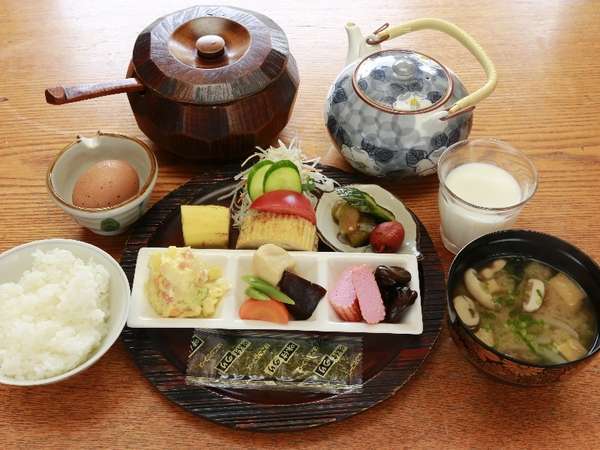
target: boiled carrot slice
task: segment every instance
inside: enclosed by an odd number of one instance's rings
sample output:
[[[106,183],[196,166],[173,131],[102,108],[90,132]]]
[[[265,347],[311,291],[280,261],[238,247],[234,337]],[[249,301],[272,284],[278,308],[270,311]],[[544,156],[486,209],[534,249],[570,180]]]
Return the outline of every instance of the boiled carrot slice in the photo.
[[[285,305],[280,302],[273,300],[263,300],[247,299],[241,306],[239,312],[240,318],[246,320],[259,320],[282,324],[287,324],[290,319],[290,315]]]

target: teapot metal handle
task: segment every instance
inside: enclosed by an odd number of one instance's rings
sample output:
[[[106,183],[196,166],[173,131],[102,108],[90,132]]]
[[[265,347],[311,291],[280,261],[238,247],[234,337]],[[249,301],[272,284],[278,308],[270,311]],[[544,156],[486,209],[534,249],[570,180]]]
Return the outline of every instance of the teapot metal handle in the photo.
[[[481,46],[475,41],[473,37],[457,26],[447,21],[434,18],[422,18],[389,28],[389,24],[385,24],[380,27],[370,36],[366,40],[369,45],[376,45],[386,40],[395,38],[410,32],[426,29],[431,29],[440,31],[449,35],[461,43],[476,58],[483,68],[487,76],[487,81],[483,86],[474,92],[459,100],[447,110],[447,116],[442,118],[446,120],[450,118],[472,110],[475,105],[490,95],[496,87],[497,81],[497,74],[495,66]]]

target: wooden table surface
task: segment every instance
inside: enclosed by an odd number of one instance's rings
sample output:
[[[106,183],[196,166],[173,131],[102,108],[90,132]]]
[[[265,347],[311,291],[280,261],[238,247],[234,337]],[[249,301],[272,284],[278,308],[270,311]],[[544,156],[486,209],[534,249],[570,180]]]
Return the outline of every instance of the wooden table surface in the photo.
[[[496,92],[476,109],[472,136],[493,136],[510,142],[532,157],[541,174],[539,190],[516,225],[557,235],[581,247],[596,260],[600,260],[598,209],[600,205],[600,11],[596,0],[500,1],[493,0],[460,2],[437,0],[322,1],[310,0],[282,2],[257,0],[231,3],[267,14],[284,28],[299,66],[301,83],[297,104],[282,139],[299,138],[306,154],[326,156],[332,148],[322,119],[323,101],[329,85],[343,65],[346,48],[344,22],[354,20],[368,33],[386,21],[396,23],[429,15],[454,21],[475,36],[496,63],[500,80]],[[392,399],[360,415],[340,423],[300,433],[273,435],[234,431],[193,416],[167,401],[142,377],[120,341],[98,364],[83,374],[61,384],[33,389],[0,387],[0,446],[86,447],[260,447],[379,448],[598,447],[600,435],[600,358],[572,379],[551,387],[527,389],[500,384],[484,376],[463,359],[445,329],[433,354],[418,375]],[[99,238],[78,226],[49,200],[44,183],[45,170],[55,154],[79,134],[91,134],[98,130],[119,132],[141,137],[124,94],[60,107],[45,104],[43,89],[57,84],[105,81],[123,78],[137,33],[159,16],[193,4],[178,0],[137,2],[77,0],[18,1],[0,0],[0,185],[1,205],[0,251],[34,239],[57,237],[80,239],[98,245],[118,259],[127,236]],[[437,32],[423,32],[403,38],[393,44],[429,53],[456,70],[471,91],[484,81],[482,72],[467,51]],[[417,213],[431,233],[447,270],[451,258],[440,242],[436,176],[405,184],[404,202]],[[193,166],[160,152],[160,177],[152,201],[157,200],[194,175],[210,169],[207,165]]]

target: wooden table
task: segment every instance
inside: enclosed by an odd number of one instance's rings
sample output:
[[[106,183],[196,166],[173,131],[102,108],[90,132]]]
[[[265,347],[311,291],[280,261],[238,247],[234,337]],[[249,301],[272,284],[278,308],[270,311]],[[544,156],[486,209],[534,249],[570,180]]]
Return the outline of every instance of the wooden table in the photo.
[[[368,33],[386,21],[396,23],[428,15],[453,20],[475,36],[496,63],[500,79],[497,91],[477,108],[472,136],[496,136],[527,152],[541,172],[539,191],[519,219],[518,226],[546,232],[567,239],[600,261],[600,224],[598,217],[600,182],[600,12],[596,1],[471,1],[459,8],[454,1],[304,1],[282,2],[254,0],[229,3],[261,11],[276,20],[286,31],[301,74],[301,86],[294,113],[281,139],[299,138],[307,155],[325,155],[332,149],[322,119],[323,101],[329,85],[343,65],[346,49],[344,22],[354,20]],[[597,447],[600,434],[600,359],[569,381],[551,387],[528,389],[498,384],[464,361],[445,329],[434,352],[419,375],[388,402],[341,423],[301,433],[270,435],[233,431],[198,418],[169,403],[140,374],[121,343],[114,346],[102,360],[84,374],[61,384],[35,389],[1,387],[0,438],[1,446],[86,447],[301,447],[340,448],[349,446],[378,448],[405,447]],[[97,129],[141,136],[124,95],[59,107],[45,104],[43,88],[62,83],[97,82],[123,77],[137,33],[160,15],[191,5],[179,0],[137,2],[74,0],[35,2],[4,0],[0,1],[0,135],[1,251],[34,239],[61,237],[80,239],[98,245],[118,258],[127,236],[100,238],[78,226],[49,200],[44,183],[46,169],[53,156],[78,134],[93,134]],[[471,56],[455,43],[435,32],[421,32],[393,44],[419,50],[438,58],[458,72],[471,90],[483,82],[483,74]],[[440,242],[436,176],[405,184],[404,202],[417,213],[431,233],[447,270],[451,258]],[[194,175],[210,169],[207,165],[195,167],[160,152],[160,172],[154,202]]]

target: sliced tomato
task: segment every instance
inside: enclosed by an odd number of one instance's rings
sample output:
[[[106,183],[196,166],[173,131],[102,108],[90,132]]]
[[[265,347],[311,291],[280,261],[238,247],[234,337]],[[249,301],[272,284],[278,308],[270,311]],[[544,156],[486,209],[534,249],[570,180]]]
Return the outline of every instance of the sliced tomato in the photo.
[[[291,317],[286,307],[280,302],[273,300],[262,301],[264,300],[246,299],[240,308],[239,313],[240,318],[244,320],[259,320],[282,324],[287,324]]]
[[[301,217],[309,221],[313,224],[316,224],[316,217],[315,212],[309,199],[298,192],[286,190],[278,190],[265,193],[259,197],[252,203],[250,208],[258,211],[294,215]]]

